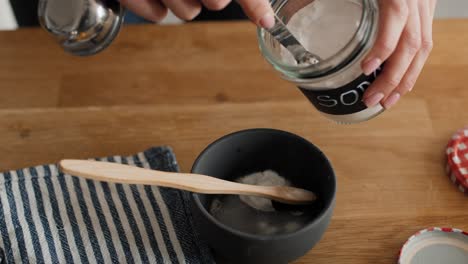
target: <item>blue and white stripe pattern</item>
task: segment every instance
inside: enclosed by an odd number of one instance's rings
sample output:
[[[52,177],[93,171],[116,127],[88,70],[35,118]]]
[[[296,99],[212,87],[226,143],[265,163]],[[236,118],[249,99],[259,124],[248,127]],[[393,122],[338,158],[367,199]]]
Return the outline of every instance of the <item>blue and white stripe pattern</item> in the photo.
[[[59,173],[55,165],[44,165],[0,174],[0,246],[4,251],[6,263],[194,263],[213,263],[209,250],[197,237],[193,224],[188,201],[188,194],[177,190],[152,186],[115,184],[88,180]],[[167,171],[177,171],[178,167],[172,151],[166,147],[158,147],[127,157],[113,156],[102,160]]]

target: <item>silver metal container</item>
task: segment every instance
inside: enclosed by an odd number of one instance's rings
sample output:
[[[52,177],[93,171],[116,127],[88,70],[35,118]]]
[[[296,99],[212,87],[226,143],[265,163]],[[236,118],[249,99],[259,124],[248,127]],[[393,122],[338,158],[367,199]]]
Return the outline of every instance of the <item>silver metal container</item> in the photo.
[[[74,55],[83,56],[93,55],[103,50],[108,47],[118,34],[123,23],[124,9],[118,1],[113,0],[39,0],[38,15],[41,26],[54,36],[64,50]]]

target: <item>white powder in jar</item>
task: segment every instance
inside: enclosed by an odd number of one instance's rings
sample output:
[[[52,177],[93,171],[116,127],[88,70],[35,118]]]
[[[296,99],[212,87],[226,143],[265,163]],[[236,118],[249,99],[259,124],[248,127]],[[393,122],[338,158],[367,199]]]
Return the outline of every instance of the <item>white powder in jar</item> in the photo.
[[[316,0],[296,12],[287,23],[287,28],[304,47],[308,51],[318,56],[322,59],[328,59],[345,47],[348,42],[352,39],[360,24],[360,19],[362,12],[362,5],[358,2],[350,0],[346,1],[340,0]],[[293,65],[297,65],[296,61],[286,48],[281,47],[281,55],[283,61]]]
[[[316,0],[301,9],[291,17],[287,24],[289,30],[308,51],[324,60],[328,59],[345,47],[354,36],[360,25],[363,11],[361,2],[353,0]],[[303,88],[316,89],[335,89],[332,87],[341,87],[356,79],[363,74],[360,63],[355,63],[347,68],[345,73],[336,73],[327,80],[322,80],[318,83],[309,85],[302,85]],[[384,111],[382,105],[378,104],[375,106],[355,113],[344,115],[332,115],[321,112],[323,115],[327,116],[331,119],[344,124],[362,122],[372,118]],[[283,62],[292,65],[297,65],[297,62],[287,49],[281,46],[279,51],[279,55]]]

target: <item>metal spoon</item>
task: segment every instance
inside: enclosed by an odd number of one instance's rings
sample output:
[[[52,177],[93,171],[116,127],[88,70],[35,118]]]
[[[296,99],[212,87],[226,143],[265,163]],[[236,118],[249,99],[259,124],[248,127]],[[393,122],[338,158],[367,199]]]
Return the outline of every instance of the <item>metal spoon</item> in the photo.
[[[293,55],[296,61],[300,65],[312,65],[317,64],[321,61],[320,57],[306,50],[302,44],[296,39],[283,22],[275,13],[275,25],[271,28],[266,30],[284,47]]]
[[[284,186],[262,186],[243,184],[220,179],[208,176],[196,174],[174,173],[146,169],[120,164],[105,162],[82,160],[63,160],[58,164],[62,172],[72,175],[100,181],[105,181],[119,183],[154,185],[179,189],[197,193],[214,194],[232,194],[257,196],[274,200],[282,203],[293,204],[306,204],[315,201],[316,197],[314,193],[306,190]]]
[[[39,24],[55,37],[64,50],[74,55],[85,56],[96,54],[110,45],[120,30],[124,15],[124,9],[118,1],[114,0],[39,0],[38,10]]]

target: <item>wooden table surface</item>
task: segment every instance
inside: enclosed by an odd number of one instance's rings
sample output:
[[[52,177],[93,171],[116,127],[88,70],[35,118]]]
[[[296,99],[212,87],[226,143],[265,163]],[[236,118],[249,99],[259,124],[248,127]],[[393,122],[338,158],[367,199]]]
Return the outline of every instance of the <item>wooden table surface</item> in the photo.
[[[408,237],[420,229],[433,226],[444,226],[468,229],[468,199],[451,184],[444,172],[444,148],[451,134],[468,123],[468,20],[435,21],[434,30],[435,49],[413,93],[406,96],[399,105],[376,119],[363,124],[347,126],[337,125],[319,115],[294,86],[282,80],[262,58],[258,50],[254,27],[247,23],[195,24],[180,26],[130,26],[125,28],[112,46],[99,56],[78,58],[67,55],[40,29],[24,29],[14,32],[0,32],[0,164],[1,171],[57,161],[62,158],[82,158],[120,154],[131,154],[156,145],[172,145],[183,171],[189,171],[193,161],[207,144],[228,133],[246,128],[271,127],[297,133],[319,146],[330,158],[336,170],[338,181],[337,205],[332,222],[322,241],[297,263],[338,263],[342,264],[373,263],[395,263],[398,250]]]

